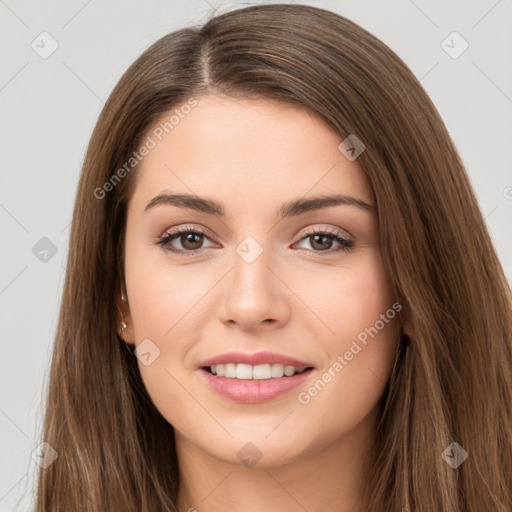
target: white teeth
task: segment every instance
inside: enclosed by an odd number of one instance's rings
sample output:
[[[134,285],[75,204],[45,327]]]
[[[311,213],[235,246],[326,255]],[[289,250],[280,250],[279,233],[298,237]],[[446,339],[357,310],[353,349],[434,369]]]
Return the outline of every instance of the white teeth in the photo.
[[[284,374],[287,376],[292,376],[295,372],[295,368],[292,366],[285,366],[284,369]]]
[[[255,379],[270,379],[271,377],[271,368],[269,364],[262,364],[260,365],[255,365],[252,369],[252,378]]]
[[[272,364],[271,371],[271,377],[276,378],[282,377],[284,374],[284,366],[281,364]]]
[[[261,380],[273,378],[281,378],[285,376],[289,377],[295,374],[299,374],[305,371],[306,367],[295,368],[297,367],[276,363],[274,364],[263,364],[257,365],[226,363],[228,364],[218,364],[210,367],[211,372],[213,375],[222,376],[229,378],[235,378],[245,380]]]
[[[247,364],[237,364],[236,367],[236,378],[239,379],[252,379],[253,377],[253,370],[251,365]]]
[[[224,365],[224,377],[231,378],[236,378],[236,365],[232,363],[229,363]]]

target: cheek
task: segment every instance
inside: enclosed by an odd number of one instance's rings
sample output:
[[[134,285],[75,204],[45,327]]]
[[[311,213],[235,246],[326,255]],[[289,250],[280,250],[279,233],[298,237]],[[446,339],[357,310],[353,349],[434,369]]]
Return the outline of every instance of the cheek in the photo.
[[[187,424],[183,412],[191,409],[191,398],[184,385],[188,376],[184,366],[190,349],[194,342],[195,322],[201,303],[196,304],[200,297],[199,287],[190,282],[190,275],[185,272],[171,270],[168,265],[138,257],[136,251],[126,261],[127,286],[130,291],[130,309],[134,329],[136,345],[141,348],[148,338],[155,345],[150,345],[151,360],[150,364],[144,364],[143,358],[139,359],[138,364],[142,380],[151,399],[164,418],[176,428],[186,428]]]
[[[190,396],[181,385],[195,368],[192,350],[206,319],[211,318],[212,306],[210,293],[218,279],[218,273],[206,269],[201,270],[200,265],[174,266],[168,260],[163,250],[144,247],[144,244],[131,243],[127,238],[127,251],[125,268],[127,288],[129,292],[130,312],[137,347],[142,347],[136,351],[141,354],[143,342],[150,348],[152,362],[146,366],[141,358],[138,362],[141,375],[148,392],[160,411],[173,413],[179,403],[184,407],[190,403]],[[155,345],[148,344],[147,339]],[[175,419],[166,416],[168,420]]]
[[[131,237],[127,235],[125,269],[127,286],[129,293],[130,311],[135,332],[137,342],[145,338],[154,338],[157,343],[172,336],[173,331],[180,327],[180,318],[184,317],[198,299],[198,281],[190,271],[179,267],[172,268],[163,249],[148,242],[137,242],[137,233]],[[138,235],[143,240],[143,232]]]
[[[311,307],[322,321],[321,325],[322,335],[318,337],[319,345],[326,353],[325,363],[312,387],[303,389],[299,402],[312,412],[316,410],[319,415],[328,408],[336,416],[341,415],[354,421],[359,420],[373,408],[384,391],[394,363],[398,338],[398,314],[392,306],[395,302],[379,252],[375,252],[360,259],[350,268],[341,268],[330,273],[326,279],[316,283],[324,292],[309,296],[315,301]]]
[[[328,344],[330,351],[341,349],[346,341],[356,337],[367,328],[371,327],[394,303],[394,299],[390,289],[390,284],[381,259],[379,250],[375,249],[355,258],[347,266],[332,267],[321,273],[317,273],[306,281],[302,280],[296,282],[302,282],[300,296],[306,298],[305,302],[318,317],[323,338]]]

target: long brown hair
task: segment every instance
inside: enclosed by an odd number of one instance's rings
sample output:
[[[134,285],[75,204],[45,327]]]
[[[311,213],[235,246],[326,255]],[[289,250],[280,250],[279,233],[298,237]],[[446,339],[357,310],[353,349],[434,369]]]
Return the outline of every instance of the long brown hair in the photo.
[[[395,367],[382,400],[373,461],[364,491],[370,503],[369,511],[511,512],[512,508],[512,355],[511,294],[462,163],[436,108],[404,62],[378,39],[348,19],[325,10],[303,5],[280,4],[253,6],[213,17],[204,26],[179,30],[159,39],[130,66],[111,94],[92,134],[78,187],[72,225],[66,278],[51,368],[43,437],[59,454],[59,459],[39,473],[36,512],[120,510],[150,512],[175,510],[179,481],[173,427],[160,415],[145,390],[134,355],[117,334],[116,295],[124,282],[123,245],[127,204],[135,183],[137,167],[126,167],[121,179],[112,179],[142,143],[154,121],[198,95],[221,93],[236,97],[260,97],[280,100],[312,111],[343,139],[354,133],[367,147],[358,159],[372,186],[378,211],[382,254],[394,291],[400,297],[411,326],[409,336],[403,336]],[[456,441],[469,456],[455,469],[443,456],[447,448],[452,458]]]

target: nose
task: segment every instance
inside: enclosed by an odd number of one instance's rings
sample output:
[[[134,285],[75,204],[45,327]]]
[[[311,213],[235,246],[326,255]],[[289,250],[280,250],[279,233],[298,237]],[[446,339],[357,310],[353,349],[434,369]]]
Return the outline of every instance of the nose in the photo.
[[[229,326],[235,324],[244,330],[249,331],[261,328],[270,329],[282,327],[289,320],[290,310],[289,302],[291,293],[278,277],[278,273],[270,266],[274,266],[264,250],[261,255],[250,263],[246,261],[236,253],[233,260],[233,268],[225,280],[223,308],[223,322]]]

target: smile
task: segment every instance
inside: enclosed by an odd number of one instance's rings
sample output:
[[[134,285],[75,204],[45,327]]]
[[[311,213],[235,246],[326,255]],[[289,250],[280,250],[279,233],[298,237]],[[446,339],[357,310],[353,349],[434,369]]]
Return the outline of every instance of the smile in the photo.
[[[315,370],[311,367],[298,369],[292,366],[274,365],[265,364],[253,366],[244,364],[233,364],[215,365],[215,371],[227,372],[230,376],[214,374],[211,367],[200,368],[200,374],[207,386],[217,394],[231,401],[248,404],[257,404],[273,400],[284,395],[305,382]]]

